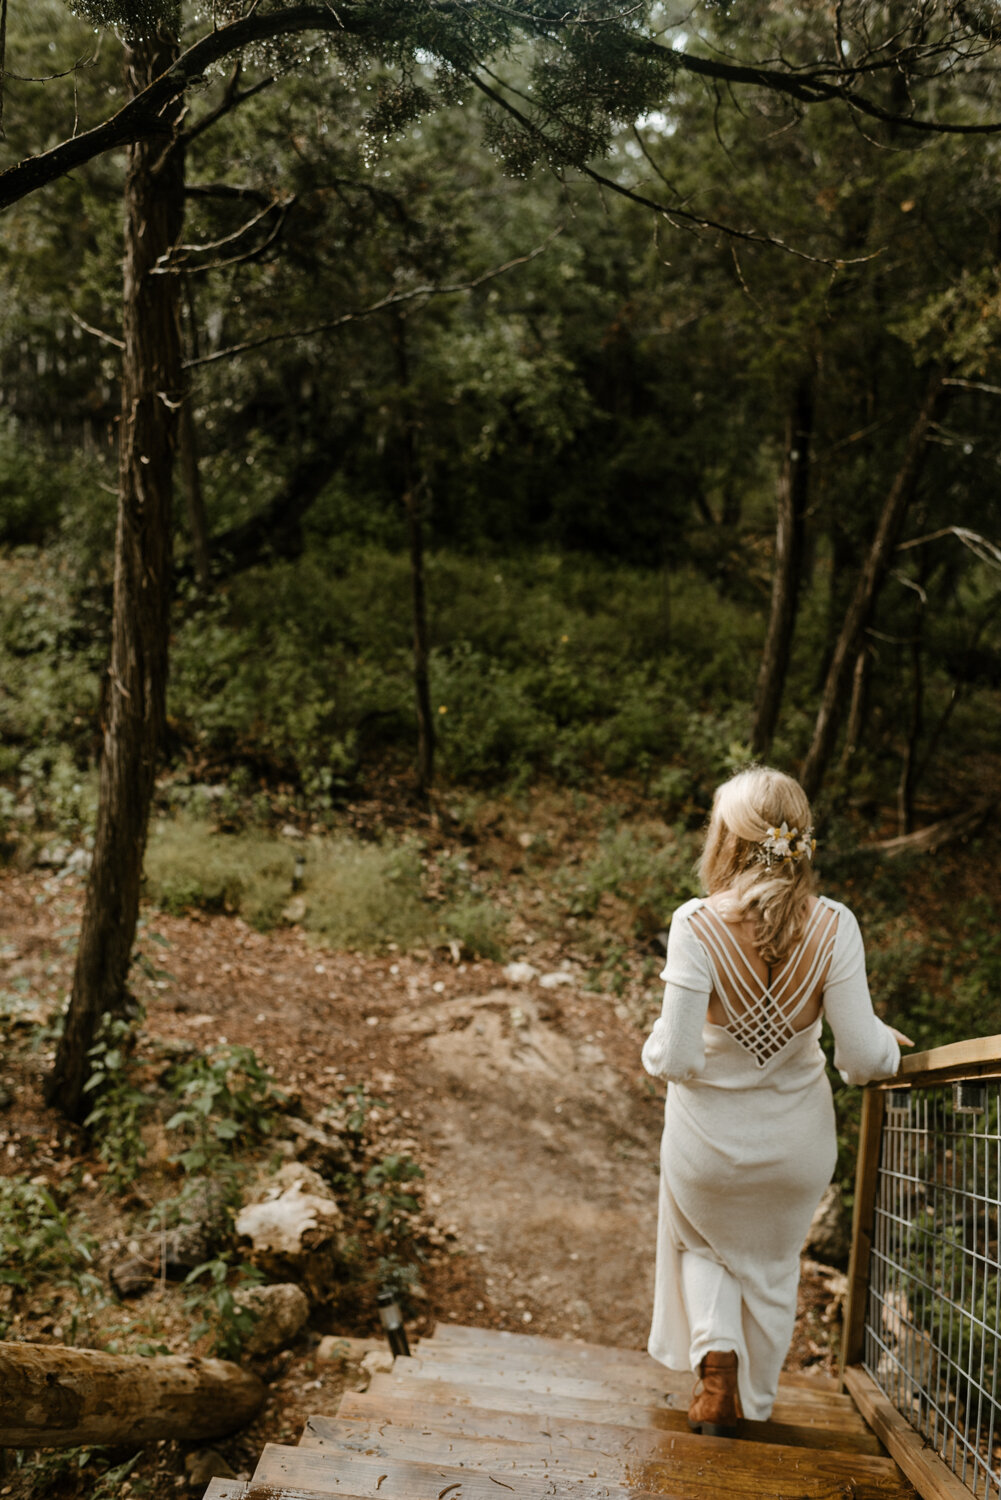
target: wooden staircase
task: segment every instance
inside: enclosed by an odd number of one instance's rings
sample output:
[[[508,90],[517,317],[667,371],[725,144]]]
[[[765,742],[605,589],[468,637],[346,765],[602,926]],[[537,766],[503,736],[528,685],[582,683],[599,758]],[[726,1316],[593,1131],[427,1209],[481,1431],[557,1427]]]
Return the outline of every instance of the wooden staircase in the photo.
[[[504,1500],[505,1491],[524,1500],[633,1500],[649,1496],[696,1500],[751,1496],[764,1500],[915,1500],[915,1491],[833,1379],[803,1375],[783,1376],[772,1421],[745,1424],[737,1441],[690,1434],[685,1420],[692,1379],[665,1370],[644,1353],[474,1328],[441,1325],[413,1358],[397,1358],[392,1373],[375,1376],[365,1394],[345,1393],[336,1416],[311,1416],[297,1446],[267,1445],[251,1482],[212,1481],[204,1500],[314,1500],[335,1495],[363,1500]]]

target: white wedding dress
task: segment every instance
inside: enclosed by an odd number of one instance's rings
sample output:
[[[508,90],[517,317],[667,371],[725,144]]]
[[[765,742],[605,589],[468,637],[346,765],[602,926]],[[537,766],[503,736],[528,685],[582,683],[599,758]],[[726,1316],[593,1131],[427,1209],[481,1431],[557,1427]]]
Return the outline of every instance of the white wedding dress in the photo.
[[[823,897],[816,901],[800,944],[762,980],[726,923],[711,904],[696,898],[675,911],[669,935],[663,1010],[643,1048],[642,1061],[649,1074],[669,1080],[662,1147],[655,1300],[648,1352],[673,1370],[695,1370],[709,1349],[732,1348],[738,1353],[738,1386],[743,1415],[755,1421],[769,1418],[794,1327],[801,1248],[817,1204],[834,1171],[837,1149],[833,1103],[820,1044],[821,1018],[803,1026],[802,1015],[822,985],[823,1009],[835,1037],[835,1065],[849,1084],[894,1074],[900,1063],[898,1041],[872,1010],[859,927],[849,908]],[[710,995],[720,1002],[727,1021],[719,1026],[706,1019]]]

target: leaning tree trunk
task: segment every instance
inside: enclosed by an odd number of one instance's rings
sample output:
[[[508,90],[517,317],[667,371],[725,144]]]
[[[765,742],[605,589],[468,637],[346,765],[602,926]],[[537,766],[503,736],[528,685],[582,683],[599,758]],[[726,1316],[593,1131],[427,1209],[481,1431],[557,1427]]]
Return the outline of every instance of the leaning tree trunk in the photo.
[[[758,676],[750,747],[755,756],[767,756],[773,739],[782,702],[799,599],[804,550],[805,520],[809,488],[810,445],[813,425],[814,377],[812,369],[798,380],[787,421],[786,452],[778,489],[774,566],[769,620]]]
[[[891,486],[836,643],[826,677],[812,739],[800,778],[808,797],[815,797],[822,785],[843,716],[848,689],[865,630],[870,619],[906,514],[916,489],[924,457],[927,435],[947,396],[941,370],[931,378],[922,405],[908,437],[901,463]]]
[[[221,1437],[246,1425],[261,1406],[266,1389],[255,1375],[228,1361],[190,1356],[124,1356],[60,1346],[0,1343],[0,1448],[44,1447],[59,1448],[88,1444],[139,1445],[162,1439],[200,1440]]]
[[[86,1111],[87,1055],[102,1015],[122,1011],[136,926],[147,823],[164,723],[167,667],[173,461],[177,412],[183,391],[178,309],[178,278],[162,270],[183,226],[184,164],[176,139],[180,101],[162,116],[163,133],[132,146],[125,190],[126,219],[123,306],[122,414],[111,655],[107,686],[96,837],[65,1028],[46,1090],[47,1099],[71,1119],[80,1120]],[[176,34],[163,27],[158,35],[133,39],[126,46],[127,83],[133,96],[170,66],[177,53]]]

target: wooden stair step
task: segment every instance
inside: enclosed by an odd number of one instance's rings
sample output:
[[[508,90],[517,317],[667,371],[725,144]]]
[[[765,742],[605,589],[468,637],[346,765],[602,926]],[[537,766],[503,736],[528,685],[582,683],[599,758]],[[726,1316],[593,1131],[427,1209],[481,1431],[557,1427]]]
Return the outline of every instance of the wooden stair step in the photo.
[[[537,1392],[514,1387],[458,1386],[441,1381],[416,1380],[393,1373],[374,1376],[368,1390],[373,1397],[395,1397],[413,1401],[430,1401],[459,1408],[474,1408],[522,1414],[543,1412],[548,1418],[669,1431],[687,1431],[687,1399],[668,1397],[652,1405],[606,1398],[599,1401],[549,1394],[543,1402]],[[777,1441],[787,1445],[881,1454],[883,1450],[878,1440],[863,1423],[856,1429],[829,1429],[811,1419],[799,1421],[794,1410],[786,1406],[767,1423],[744,1423],[757,1441]]]
[[[244,1481],[215,1478],[211,1480],[203,1496],[203,1500],[244,1500],[251,1486]]]
[[[311,1417],[299,1444],[347,1456],[354,1454],[486,1470],[519,1486],[528,1478],[582,1482],[597,1480],[614,1487],[683,1495],[699,1500],[721,1493],[767,1495],[772,1500],[824,1500],[849,1488],[855,1500],[915,1500],[892,1460],[834,1451],[818,1452],[751,1441],[704,1438],[689,1432],[655,1439],[646,1455],[612,1445],[611,1450],[581,1449],[537,1434],[534,1440],[498,1439],[454,1433],[443,1426],[396,1424],[381,1410],[365,1419]]]
[[[441,1382],[475,1391],[479,1386],[535,1392],[537,1399],[554,1397],[625,1404],[658,1405],[666,1399],[669,1405],[681,1405],[687,1410],[692,1388],[692,1376],[665,1370],[652,1362],[650,1377],[638,1376],[631,1381],[619,1380],[612,1371],[604,1380],[598,1370],[593,1377],[535,1366],[509,1368],[499,1363],[492,1366],[436,1359],[423,1355],[395,1360],[393,1376],[428,1382]],[[795,1424],[818,1425],[841,1431],[865,1431],[865,1423],[849,1398],[822,1393],[802,1393],[798,1391],[781,1395],[774,1408],[773,1420]]]
[[[289,1488],[317,1495],[351,1496],[355,1500],[494,1500],[505,1490],[523,1500],[638,1500],[642,1497],[657,1497],[661,1500],[718,1500],[722,1487],[733,1496],[805,1495],[804,1489],[773,1491],[769,1486],[777,1471],[773,1462],[761,1474],[740,1455],[741,1442],[704,1437],[702,1457],[677,1467],[660,1464],[625,1465],[620,1479],[600,1476],[597,1466],[582,1476],[569,1476],[556,1469],[524,1472],[509,1460],[487,1468],[406,1460],[377,1452],[331,1451],[316,1447],[268,1444],[256,1471],[248,1500],[260,1489],[281,1495]],[[843,1500],[850,1481],[842,1470],[823,1487],[810,1491],[811,1500]],[[853,1488],[847,1492],[874,1500],[913,1500],[913,1490]]]
[[[480,1328],[474,1326],[439,1322],[430,1338],[420,1340],[419,1353],[435,1351],[444,1346],[467,1349],[481,1349],[491,1355],[517,1353],[540,1361],[578,1359],[595,1367],[631,1365],[642,1369],[656,1363],[645,1350],[620,1348],[573,1339],[560,1339],[505,1330]],[[819,1372],[783,1372],[779,1387],[838,1393],[840,1388],[835,1377]]]
[[[685,1409],[665,1408],[649,1414],[655,1419],[647,1425],[619,1422],[607,1415],[608,1408],[603,1406],[590,1417],[557,1416],[548,1408],[540,1411],[537,1405],[518,1411],[493,1409],[483,1406],[400,1398],[370,1390],[364,1393],[348,1392],[342,1397],[337,1416],[366,1419],[379,1412],[401,1424],[436,1426],[449,1431],[499,1439],[534,1440],[540,1435],[554,1441],[562,1441],[579,1448],[635,1452],[647,1457],[662,1434],[689,1434]],[[881,1455],[884,1450],[876,1437],[868,1431],[861,1435],[831,1433],[821,1429],[770,1421],[742,1424],[742,1437],[758,1442]],[[634,1417],[639,1409],[632,1408],[629,1416]]]
[[[472,1370],[535,1371],[609,1381],[640,1390],[655,1388],[690,1393],[693,1380],[692,1373],[671,1371],[644,1352],[603,1349],[599,1346],[577,1346],[555,1342],[555,1348],[542,1350],[516,1345],[495,1346],[438,1342],[433,1338],[422,1342],[413,1356],[426,1365],[461,1365]],[[850,1397],[840,1392],[833,1383],[816,1383],[809,1377],[800,1379],[781,1377],[778,1394],[787,1398],[833,1405],[851,1411],[855,1408]]]

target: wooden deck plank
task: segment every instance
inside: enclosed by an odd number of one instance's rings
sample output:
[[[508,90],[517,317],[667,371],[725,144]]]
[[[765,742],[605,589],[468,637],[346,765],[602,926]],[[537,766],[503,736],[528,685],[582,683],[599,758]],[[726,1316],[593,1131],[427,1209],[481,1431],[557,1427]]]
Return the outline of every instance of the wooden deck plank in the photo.
[[[619,1379],[615,1372],[592,1372],[594,1379],[579,1373],[532,1365],[508,1367],[500,1362],[482,1364],[420,1355],[396,1360],[393,1374],[418,1380],[443,1381],[454,1386],[508,1388],[535,1392],[539,1398],[561,1397],[624,1403],[657,1404],[669,1395],[674,1405],[680,1401],[686,1409],[691,1396],[692,1376],[667,1370],[653,1362],[649,1377],[637,1372],[631,1380]],[[825,1426],[836,1430],[861,1431],[865,1426],[849,1396],[795,1391],[776,1402],[777,1420]]]
[[[317,1447],[268,1445],[255,1474],[251,1494],[259,1487],[298,1486],[318,1494],[351,1495],[363,1500],[495,1500],[504,1489],[523,1500],[639,1500],[639,1496],[675,1500],[718,1500],[721,1493],[736,1497],[781,1497],[809,1493],[809,1500],[842,1500],[847,1490],[859,1500],[914,1500],[910,1487],[872,1489],[864,1478],[860,1487],[842,1471],[821,1477],[811,1491],[795,1490],[796,1466],[805,1456],[802,1450],[785,1450],[794,1455],[783,1474],[774,1449],[762,1474],[741,1453],[741,1442],[704,1437],[701,1457],[677,1464],[625,1464],[618,1479],[600,1473],[597,1464],[583,1475],[564,1474],[555,1464],[533,1469],[507,1457],[496,1465],[481,1469],[463,1465],[403,1460],[383,1452],[331,1452]],[[787,1484],[783,1490],[771,1489],[772,1482]]]
[[[430,1401],[462,1408],[475,1408],[522,1414],[543,1412],[550,1418],[670,1431],[687,1431],[687,1398],[667,1396],[648,1404],[618,1400],[615,1395],[594,1401],[551,1393],[542,1401],[537,1391],[511,1386],[456,1386],[447,1382],[398,1376],[395,1372],[374,1376],[368,1391],[374,1397],[394,1397],[414,1401]],[[811,1413],[802,1421],[798,1409],[789,1404],[777,1404],[771,1422],[744,1424],[757,1441],[778,1441],[791,1446],[806,1446],[878,1454],[882,1452],[879,1442],[860,1419],[857,1428],[831,1429],[815,1421]]]
[[[969,1500],[971,1491],[952,1471],[944,1461],[896,1409],[866,1372],[858,1366],[845,1369],[845,1381],[863,1411],[901,1468],[928,1500]]]
[[[215,1478],[211,1480],[203,1496],[203,1500],[245,1500],[249,1486],[245,1481]]]
[[[511,1331],[439,1322],[430,1338],[421,1340],[416,1353],[429,1353],[444,1345],[479,1348],[487,1352],[509,1354],[514,1351],[537,1360],[576,1358],[597,1367],[626,1365],[638,1368],[660,1367],[645,1350],[604,1345],[575,1339],[560,1339]],[[779,1388],[800,1389],[837,1393],[840,1387],[836,1378],[818,1371],[792,1371],[781,1374]]]
[[[534,1441],[490,1438],[448,1432],[442,1426],[397,1424],[381,1412],[364,1419],[310,1417],[299,1445],[339,1453],[430,1463],[443,1462],[462,1468],[485,1469],[519,1486],[527,1478],[560,1478],[578,1483],[597,1479],[609,1485],[640,1487],[655,1493],[681,1491],[705,1494],[704,1469],[710,1465],[714,1484],[738,1492],[752,1474],[758,1493],[774,1500],[813,1500],[849,1488],[856,1500],[914,1500],[914,1492],[892,1460],[830,1451],[819,1452],[746,1441],[708,1440],[688,1432],[649,1442],[647,1454],[613,1445],[610,1450],[581,1449],[537,1435]]]
[[[370,1391],[344,1393],[337,1415],[366,1419],[380,1412],[400,1424],[435,1426],[450,1431],[500,1439],[533,1440],[540,1435],[581,1448],[628,1450],[650,1457],[662,1435],[689,1434],[685,1409],[662,1409],[650,1414],[657,1422],[645,1426],[624,1424],[606,1416],[608,1407],[596,1408],[592,1417],[565,1417],[535,1407],[522,1411],[494,1410],[484,1407],[396,1397]],[[857,1453],[881,1454],[883,1449],[868,1431],[860,1436],[826,1433],[823,1429],[768,1423],[743,1423],[743,1436],[752,1440],[792,1446],[832,1448]],[[632,1408],[630,1415],[635,1416],[642,1409]]]
[[[582,1376],[639,1389],[664,1389],[690,1394],[694,1377],[691,1373],[671,1371],[644,1352],[604,1350],[599,1346],[576,1346],[557,1343],[554,1349],[541,1350],[514,1345],[483,1346],[473,1343],[431,1340],[423,1341],[413,1356],[426,1365],[464,1365],[474,1370],[541,1371],[554,1376]],[[849,1412],[853,1409],[850,1397],[838,1391],[837,1382],[816,1383],[807,1378],[797,1381],[780,1380],[779,1391],[786,1398],[833,1405]]]

